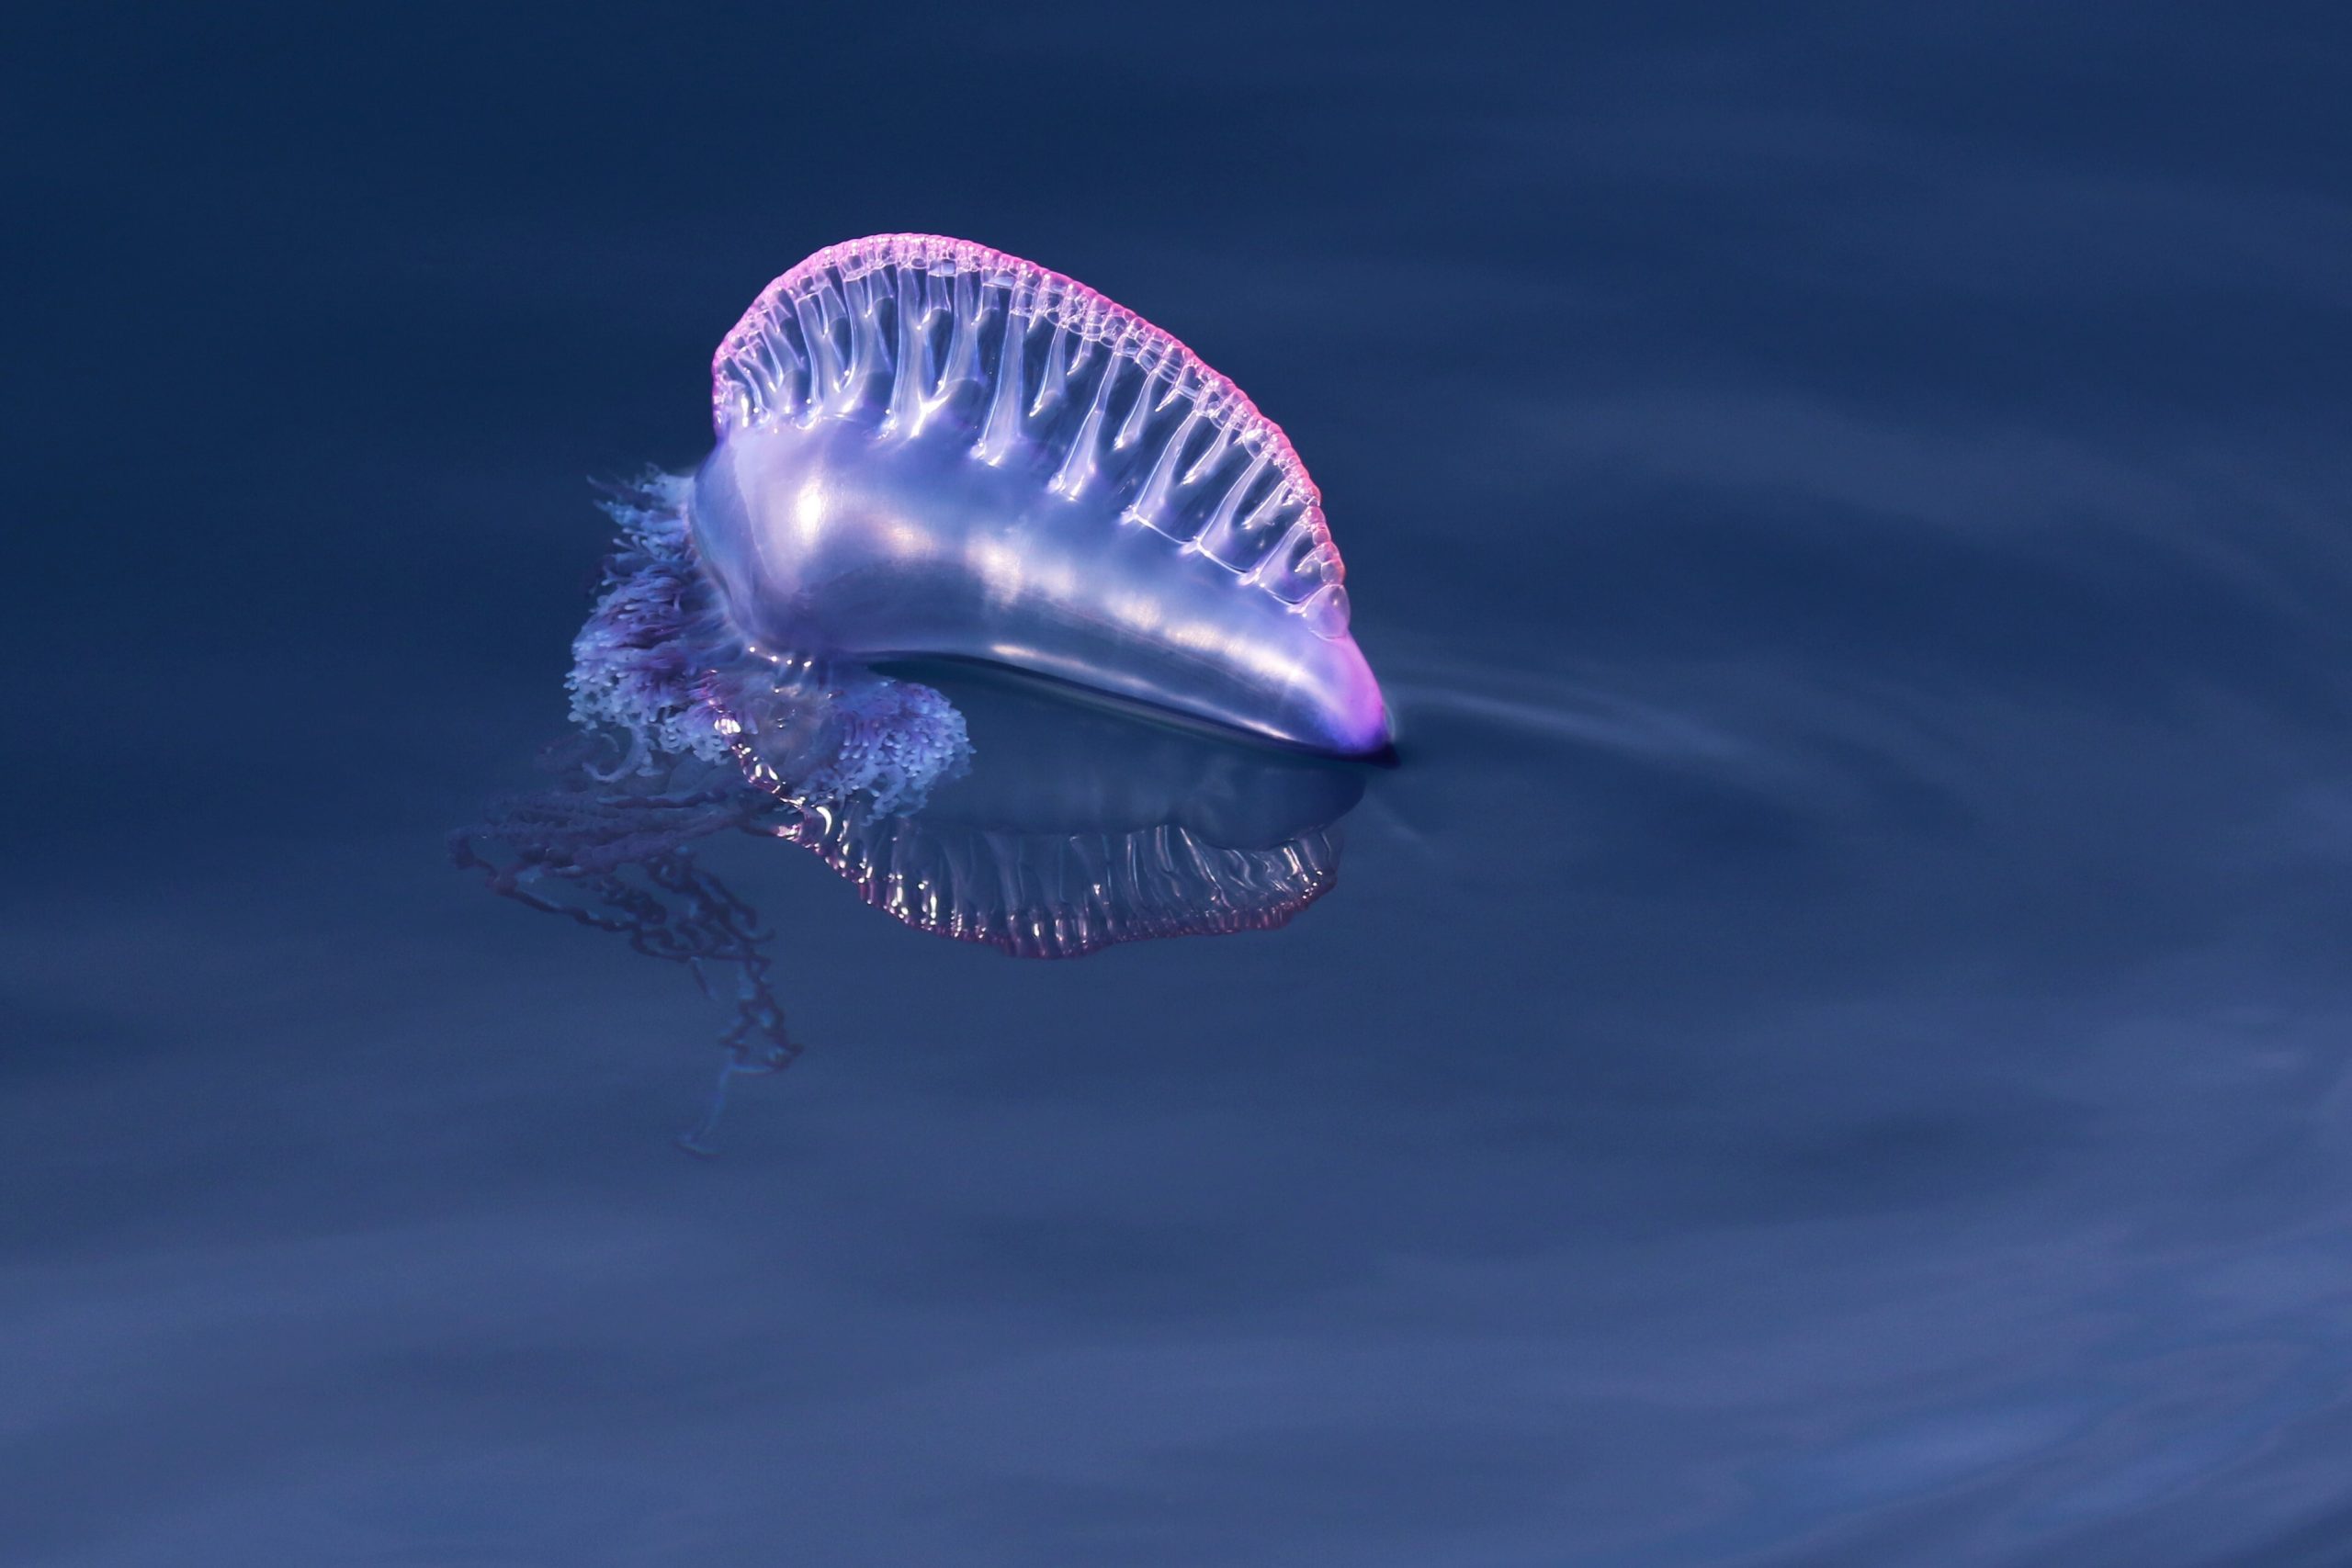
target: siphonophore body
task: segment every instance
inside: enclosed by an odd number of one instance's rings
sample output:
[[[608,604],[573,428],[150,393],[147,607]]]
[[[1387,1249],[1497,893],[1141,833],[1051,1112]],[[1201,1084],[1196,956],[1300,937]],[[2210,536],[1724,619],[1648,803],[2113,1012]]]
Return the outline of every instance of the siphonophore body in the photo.
[[[594,608],[574,641],[570,689],[578,738],[549,755],[558,781],[452,836],[453,855],[503,895],[623,937],[639,953],[688,965],[707,987],[731,972],[735,1008],[717,1099],[685,1143],[704,1149],[733,1076],[780,1069],[799,1053],[776,995],[771,931],[694,851],[713,835],[747,833],[807,848],[876,908],[916,929],[1028,957],[1076,957],[1121,942],[1278,928],[1329,891],[1364,771],[1341,760],[1386,750],[1390,722],[1379,687],[1351,634],[1342,570],[1311,481],[1279,429],[1174,339],[1068,279],[985,248],[933,236],[884,236],[822,251],[774,283],[721,345],[714,366],[718,446],[693,476],[650,474],[607,502],[621,532]]]
[[[1344,570],[1310,478],[1279,427],[1176,339],[1072,280],[980,245],[933,236],[888,234],[821,250],[772,283],[723,343],[713,364],[717,446],[693,479],[691,544],[734,629],[749,645],[800,654],[959,657],[1011,666],[1332,755],[1375,754],[1390,744],[1389,718],[1376,681],[1351,635]]]

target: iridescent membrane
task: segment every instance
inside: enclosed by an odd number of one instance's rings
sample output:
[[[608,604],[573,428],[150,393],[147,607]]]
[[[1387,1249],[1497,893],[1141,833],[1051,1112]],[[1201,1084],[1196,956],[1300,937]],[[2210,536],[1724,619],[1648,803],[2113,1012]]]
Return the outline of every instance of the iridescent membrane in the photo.
[[[822,250],[775,281],[723,342],[713,366],[717,447],[694,479],[692,542],[735,630],[752,646],[832,656],[956,655],[1039,673],[1320,751],[1362,756],[1389,745],[1389,721],[1377,682],[1351,635],[1343,566],[1306,468],[1277,425],[1175,338],[1069,278],[979,245],[935,236],[886,234]]]

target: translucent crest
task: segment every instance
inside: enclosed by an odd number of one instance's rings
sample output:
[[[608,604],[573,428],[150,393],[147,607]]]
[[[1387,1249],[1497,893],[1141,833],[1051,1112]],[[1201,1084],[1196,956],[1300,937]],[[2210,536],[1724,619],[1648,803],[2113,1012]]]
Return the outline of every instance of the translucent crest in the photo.
[[[1188,546],[1287,604],[1303,605],[1316,628],[1331,636],[1348,625],[1343,566],[1324,518],[1318,492],[1287,438],[1241,391],[1174,337],[1075,280],[982,245],[939,236],[902,234],[859,239],[819,252],[773,282],[722,343],[714,361],[714,423],[720,437],[776,422],[807,425],[823,418],[858,422],[889,434],[958,441],[985,461],[1043,462],[1043,482],[1057,494],[1100,501],[1105,511]]]

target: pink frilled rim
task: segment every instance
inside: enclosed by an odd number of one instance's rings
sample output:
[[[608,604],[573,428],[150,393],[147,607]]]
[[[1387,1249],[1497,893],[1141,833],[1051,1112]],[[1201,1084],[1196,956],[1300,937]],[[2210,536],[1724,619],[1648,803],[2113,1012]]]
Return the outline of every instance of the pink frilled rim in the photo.
[[[951,276],[976,274],[1006,288],[1024,320],[1043,319],[1134,364],[1148,376],[1167,378],[1173,394],[1189,399],[1199,414],[1246,448],[1263,451],[1304,503],[1319,545],[1331,545],[1318,491],[1287,436],[1231,379],[1217,372],[1175,336],[1076,279],[977,243],[934,234],[890,233],[849,240],[817,251],[770,283],[719,345],[713,361],[714,415],[722,434],[730,362],[750,352],[770,321],[791,320],[793,305],[831,291],[842,300],[841,285],[890,266]]]
[[[1332,890],[1336,884],[1339,846],[1320,829],[1295,838],[1258,868],[1282,887],[1279,895],[1254,905],[1204,898],[1182,913],[1124,910],[1100,903],[1019,908],[957,907],[937,911],[910,894],[905,878],[889,868],[897,835],[909,830],[909,818],[886,819],[881,846],[859,844],[848,817],[830,810],[804,808],[794,820],[762,830],[811,851],[854,887],[865,904],[916,930],[1032,959],[1078,958],[1128,942],[1278,930]],[[1189,855],[1201,853],[1182,829],[1162,829],[1175,836]]]

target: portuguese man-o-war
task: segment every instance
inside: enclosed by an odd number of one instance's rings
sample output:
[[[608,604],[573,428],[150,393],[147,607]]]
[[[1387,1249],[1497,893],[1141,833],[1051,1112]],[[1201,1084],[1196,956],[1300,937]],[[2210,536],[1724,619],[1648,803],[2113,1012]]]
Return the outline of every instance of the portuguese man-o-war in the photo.
[[[1002,663],[1336,755],[1375,754],[1390,743],[1388,718],[1377,682],[1351,635],[1344,569],[1311,479],[1283,434],[1237,388],[1170,334],[1071,279],[983,246],[935,235],[871,236],[820,251],[774,281],[722,343],[713,365],[717,447],[695,477],[690,510],[693,547],[747,640],[806,653],[954,655]]]
[[[687,964],[704,985],[730,974],[735,1009],[721,1079],[785,1066],[799,1053],[776,996],[772,939],[751,905],[695,859],[695,845],[724,832],[775,839],[811,851],[873,906],[914,929],[1029,957],[1074,958],[1122,942],[1279,928],[1330,889],[1363,772],[1345,760],[1386,750],[1389,719],[1377,684],[1349,632],[1346,593],[1315,490],[1280,431],[1176,341],[1069,280],[982,247],[928,236],[887,236],[823,250],[772,284],[720,347],[715,365],[718,446],[695,475],[653,474],[615,491],[605,504],[620,531],[568,677],[574,737],[545,756],[555,781],[451,837],[454,856],[503,895],[623,937],[640,953]],[[707,1145],[717,1105],[686,1144]]]

